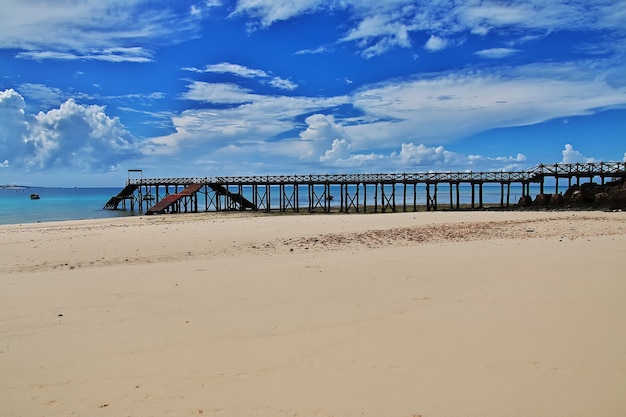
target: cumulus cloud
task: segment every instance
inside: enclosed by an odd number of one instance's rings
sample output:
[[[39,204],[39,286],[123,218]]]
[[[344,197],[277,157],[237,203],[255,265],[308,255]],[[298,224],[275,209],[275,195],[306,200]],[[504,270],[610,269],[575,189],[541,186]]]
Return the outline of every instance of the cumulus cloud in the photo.
[[[397,158],[397,164],[403,167],[425,167],[429,170],[433,169],[442,170],[461,170],[474,169],[478,166],[485,170],[510,170],[521,169],[526,161],[526,156],[520,153],[515,156],[500,156],[468,155],[456,153],[445,149],[443,146],[427,146],[423,144],[416,145],[413,143],[403,143],[399,153],[392,153],[391,158]]]
[[[562,162],[567,164],[576,163],[584,163],[599,162],[595,158],[589,157],[584,156],[580,151],[575,150],[571,144],[565,144],[565,148],[562,152],[563,159]]]
[[[45,170],[53,168],[104,171],[122,161],[140,156],[133,138],[118,119],[107,116],[103,106],[77,104],[73,99],[65,101],[57,108],[34,115],[28,114],[24,111],[26,105],[22,96],[14,90],[7,90],[0,93],[0,159],[7,161],[6,165],[22,167],[32,170]]]
[[[422,144],[402,143],[399,151],[393,151],[387,154],[371,152],[367,153],[358,153],[352,152],[349,141],[342,139],[338,139],[332,142],[332,147],[324,153],[320,160],[329,166],[338,167],[357,167],[361,170],[366,170],[370,172],[394,170],[398,172],[421,172],[434,170],[439,171],[463,171],[479,169],[486,171],[506,171],[526,169],[526,156],[520,153],[515,156],[493,156],[461,154],[447,150],[444,146],[430,146]]]
[[[314,114],[304,119],[307,127],[299,136],[304,145],[300,157],[310,158],[314,158],[321,154],[330,145],[331,147],[330,154],[338,154],[343,152],[340,149],[332,147],[343,147],[344,149],[349,147],[348,142],[344,139],[345,133],[342,126],[335,121],[334,116],[321,114]],[[325,155],[330,158],[329,154]]]
[[[23,151],[23,138],[28,131],[29,127],[28,118],[24,110],[26,105],[22,96],[12,89],[0,91],[0,160],[6,162],[6,166],[15,159],[19,159]]]
[[[331,149],[325,151],[324,155],[319,158],[321,162],[332,160],[344,160],[350,156],[350,146],[349,142],[345,139],[334,139],[331,145]]]

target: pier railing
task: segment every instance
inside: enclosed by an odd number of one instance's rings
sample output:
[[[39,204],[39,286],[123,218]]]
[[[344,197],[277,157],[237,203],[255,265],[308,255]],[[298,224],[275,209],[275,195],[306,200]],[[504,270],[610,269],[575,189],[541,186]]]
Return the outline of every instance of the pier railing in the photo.
[[[448,192],[450,209],[461,208],[459,186],[463,184],[471,187],[470,208],[483,207],[483,184],[500,184],[500,207],[510,206],[511,186],[516,184],[522,188],[515,196],[529,196],[531,183],[539,186],[539,193],[543,194],[546,179],[554,179],[555,193],[559,193],[559,180],[566,179],[569,188],[574,180],[579,185],[582,178],[591,181],[598,178],[603,185],[606,179],[626,178],[626,162],[592,162],[586,163],[539,165],[523,171],[454,172],[376,173],[243,176],[192,177],[172,178],[129,178],[125,189],[132,189],[132,195],[123,192],[110,200],[104,208],[117,209],[119,202],[125,209],[127,200],[132,211],[137,204],[141,211],[154,206],[170,194],[177,194],[180,187],[196,186],[197,191],[191,195],[170,200],[175,201],[166,211],[197,211],[200,206],[206,211],[237,210],[273,210],[277,200],[280,211],[292,210],[297,211],[306,204],[309,211],[321,210],[328,213],[335,206],[341,211],[375,211],[396,210],[401,206],[403,211],[417,210],[418,191],[426,194],[422,204],[429,210],[436,210],[441,199],[442,184]],[[204,195],[204,204],[199,204],[198,194]],[[339,188],[339,199],[336,194]]]
[[[335,184],[382,183],[453,183],[460,182],[467,183],[476,182],[491,183],[514,182],[540,182],[542,177],[578,177],[587,178],[597,176],[608,178],[612,176],[619,177],[626,175],[626,162],[600,162],[596,163],[587,163],[539,165],[524,171],[444,172],[386,173],[354,174],[318,174],[296,175],[236,176],[201,177],[155,178],[129,179],[127,185],[152,185],[177,184],[181,185],[195,183],[233,184],[275,184],[320,184],[331,183]]]

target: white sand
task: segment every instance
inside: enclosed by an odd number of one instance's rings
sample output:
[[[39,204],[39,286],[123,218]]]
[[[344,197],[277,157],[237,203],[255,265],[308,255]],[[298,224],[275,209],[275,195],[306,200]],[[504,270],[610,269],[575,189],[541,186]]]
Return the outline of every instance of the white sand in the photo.
[[[219,214],[179,215],[6,226],[0,228],[0,416],[372,416],[377,417],[626,416],[626,272],[626,213],[440,212],[366,215],[283,215]]]

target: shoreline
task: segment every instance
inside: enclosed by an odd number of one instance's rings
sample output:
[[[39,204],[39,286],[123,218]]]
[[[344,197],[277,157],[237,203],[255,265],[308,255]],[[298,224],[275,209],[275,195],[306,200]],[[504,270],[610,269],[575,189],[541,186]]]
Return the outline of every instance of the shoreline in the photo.
[[[626,385],[626,306],[623,302],[626,286],[621,274],[626,244],[626,212],[440,211],[413,213],[282,215],[252,215],[240,212],[131,217],[0,226],[0,286],[0,415],[66,415],[238,416],[463,416],[476,417],[523,416],[624,415],[626,407],[621,388]]]

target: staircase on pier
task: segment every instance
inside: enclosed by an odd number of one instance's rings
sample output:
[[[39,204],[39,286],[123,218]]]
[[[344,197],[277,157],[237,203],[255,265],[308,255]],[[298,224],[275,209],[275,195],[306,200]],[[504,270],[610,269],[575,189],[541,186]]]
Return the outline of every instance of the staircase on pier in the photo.
[[[239,205],[239,209],[242,210],[246,209],[257,210],[257,206],[252,202],[245,198],[243,195],[231,192],[224,186],[220,184],[214,183],[209,183],[208,186],[212,189],[219,195],[224,195],[228,197],[231,201]]]
[[[105,204],[104,209],[113,210],[117,210],[120,202],[127,200],[132,200],[134,197],[134,193],[136,189],[140,186],[136,184],[129,184],[115,196],[111,197],[109,201]]]
[[[161,214],[166,212],[174,207],[178,206],[181,200],[193,197],[203,186],[203,184],[196,184],[190,184],[179,193],[174,194],[170,194],[165,197],[160,201],[153,206],[147,209],[145,213],[147,215],[157,214]]]

